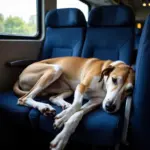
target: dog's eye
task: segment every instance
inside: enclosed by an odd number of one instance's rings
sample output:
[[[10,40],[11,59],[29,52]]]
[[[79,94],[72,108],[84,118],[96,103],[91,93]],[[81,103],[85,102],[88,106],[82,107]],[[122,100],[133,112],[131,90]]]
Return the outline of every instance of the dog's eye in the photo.
[[[117,82],[117,78],[112,77],[112,81],[116,86]]]
[[[126,90],[127,94],[128,95],[132,95],[133,91],[133,88],[130,88]]]

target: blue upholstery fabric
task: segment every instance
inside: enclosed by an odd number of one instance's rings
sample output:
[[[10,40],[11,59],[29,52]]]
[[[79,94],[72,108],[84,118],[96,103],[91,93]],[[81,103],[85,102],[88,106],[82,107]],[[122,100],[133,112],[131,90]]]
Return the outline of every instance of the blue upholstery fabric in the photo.
[[[116,144],[119,140],[121,133],[122,126],[123,120],[123,116],[122,118],[123,113],[123,109],[115,115],[113,113],[112,115],[105,112],[100,107],[86,115],[80,123],[74,135],[73,134],[73,139],[80,142],[92,144],[97,145],[108,145],[110,146]],[[37,113],[34,112],[37,110],[32,110],[29,115],[30,121],[31,121],[34,128],[39,128],[43,131],[47,132],[53,135],[54,135],[58,134],[61,130],[62,129],[56,130],[53,127],[54,120],[52,116],[48,116],[46,117],[44,116],[40,113],[38,113],[38,120],[34,118],[37,118]],[[46,103],[50,103],[56,110],[57,114],[63,110],[60,107],[53,105],[45,99],[41,100]],[[69,100],[72,101],[72,98]]]
[[[101,107],[100,107],[86,115],[81,122],[78,127],[74,135],[73,134],[73,139],[80,142],[92,144],[97,145],[107,145],[111,146],[119,142],[121,134],[123,121],[123,116],[124,108],[120,110],[120,112],[111,115],[103,111]],[[53,127],[54,119],[51,115],[46,117],[41,114],[38,110],[32,109],[29,114],[29,118],[33,128],[37,129],[39,128],[40,130],[48,133],[54,135],[58,134],[61,130],[62,129],[56,130]],[[48,100],[48,98],[44,98],[40,99],[36,99],[38,102],[39,100],[45,103],[48,103],[53,106],[56,110],[56,112],[57,114],[61,112],[62,111],[61,107],[59,107],[50,103]],[[71,97],[67,99],[67,101],[72,102],[73,98],[74,97]],[[84,103],[88,100],[84,100],[84,102],[82,103]]]
[[[118,26],[120,27],[121,26],[134,26],[134,14],[131,8],[127,6],[123,5],[119,5],[119,8],[118,5],[113,5],[115,6],[106,6],[98,7],[94,9],[90,12],[88,23],[89,25],[94,27],[107,26],[112,26],[110,27],[116,26],[114,27]]]
[[[31,109],[31,110],[29,114],[30,124],[31,122],[32,127],[36,129],[40,127],[39,124],[40,126],[40,117],[43,116],[39,111],[35,109]],[[62,109],[61,108],[56,106],[57,105],[54,105],[48,101],[48,98],[36,98],[36,101],[40,101],[44,103],[49,103],[52,107],[56,109],[56,113],[59,113]],[[52,130],[54,130],[52,126],[54,125],[52,124],[48,124],[46,125],[45,123],[45,129],[47,127],[51,129]],[[53,116],[46,116],[49,118],[52,120],[53,120],[52,117]]]
[[[85,18],[83,14],[79,9],[73,8],[63,8],[59,9],[55,9],[48,12],[46,16],[45,23],[46,27],[52,27],[56,28],[59,27],[57,28],[64,27],[85,27],[86,25],[86,23]]]
[[[131,120],[131,127],[132,125],[131,132],[131,136],[130,138],[132,139],[133,149],[140,150],[148,149],[146,148],[149,147],[150,140],[149,135],[150,137],[150,116],[149,118],[150,110],[150,99],[149,95],[150,91],[150,47],[150,15],[149,15],[146,20],[145,23],[141,37],[139,45],[138,53],[137,57],[136,68],[136,76],[134,93],[133,102],[133,108]]]
[[[138,50],[140,39],[142,31],[141,29],[136,29],[135,32],[135,49]]]
[[[86,25],[86,21],[84,16],[82,12],[78,9],[74,8],[64,8],[66,9],[61,9],[53,10],[47,13],[46,18],[46,22],[45,20],[46,26],[46,35],[42,51],[42,54],[40,59],[44,59],[63,56],[81,56],[81,53],[84,41]]]
[[[121,60],[127,63],[127,64],[131,64],[132,59],[131,57],[133,52],[134,40],[134,36],[132,30],[132,28],[125,28],[127,29],[119,28],[95,28],[89,27],[87,31],[87,33],[84,47],[83,48],[82,57],[94,57],[105,60],[107,59],[116,60]]]
[[[127,64],[131,64],[132,60],[132,56],[134,47],[134,23],[133,14],[132,14],[130,9],[123,6],[109,6],[106,7],[104,6],[93,9],[94,10],[90,12],[89,19],[89,23],[88,21],[89,26],[87,30],[86,36],[85,43],[83,48],[82,57],[95,57],[101,59],[121,60],[127,63]],[[114,14],[113,12],[111,16],[111,11],[112,9],[115,13],[119,10],[122,10],[122,15],[120,15],[120,22],[119,19],[119,14],[116,15],[116,18],[113,17],[113,22],[108,21],[112,19],[110,18],[115,15]],[[102,19],[103,20],[99,22],[98,20],[102,20],[97,18],[102,15],[108,22]],[[126,22],[130,22],[127,27],[121,25],[125,25],[128,24],[123,22],[125,21],[122,21],[122,17]],[[109,9],[111,10],[109,12],[108,8]],[[107,13],[108,14],[110,15],[108,17]],[[100,25],[104,24],[103,25],[103,26]],[[127,16],[130,15],[132,16]],[[108,25],[109,22],[109,26]]]
[[[44,44],[42,52],[42,59],[44,59],[63,56],[80,56],[81,54],[83,44],[84,34],[84,29],[80,28],[47,28],[45,41]]]
[[[29,107],[17,105],[17,101],[18,97],[16,96],[15,95],[12,91],[8,92],[2,93],[0,95],[0,117],[5,116],[6,119],[6,116],[8,120],[13,120],[13,122],[18,123],[24,126],[28,126],[28,127],[30,126],[30,122],[28,116],[28,112],[29,114],[30,109]]]

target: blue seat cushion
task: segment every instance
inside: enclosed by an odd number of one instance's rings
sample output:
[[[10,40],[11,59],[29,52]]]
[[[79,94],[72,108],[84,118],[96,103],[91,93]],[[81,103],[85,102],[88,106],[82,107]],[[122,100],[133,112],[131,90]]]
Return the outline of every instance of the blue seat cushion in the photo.
[[[46,36],[43,47],[41,59],[45,59],[57,57],[68,56],[80,56],[81,54],[84,37],[84,29],[80,28],[52,28],[48,27],[46,30]],[[70,36],[71,35],[73,36]]]
[[[122,113],[124,109],[121,109],[121,113],[119,112],[115,114],[109,114],[105,112],[100,108],[97,108],[97,109],[84,116],[82,120],[77,128],[76,132],[72,136],[74,140],[78,140],[80,142],[99,145],[112,145],[117,143],[120,138],[123,120]],[[32,125],[33,128],[39,129],[48,133],[54,135],[58,134],[62,129],[56,130],[55,131],[53,127],[54,119],[55,118],[50,115],[46,117],[41,114],[38,110],[24,106],[21,106],[17,105],[17,98],[18,98],[12,91],[10,92],[6,92],[2,94],[1,93],[0,106],[0,115],[3,115],[6,119],[11,120],[16,123],[23,125],[30,126]],[[56,110],[57,114],[61,112],[62,111],[61,107],[56,106],[50,103],[53,106]],[[37,101],[41,101],[45,103],[49,103],[47,99],[36,98]],[[72,102],[72,97],[68,99],[66,100]]]
[[[89,15],[88,24],[89,25],[95,27],[113,27],[118,27],[116,26],[122,27],[126,27],[130,26],[134,27],[135,19],[135,17],[134,12],[132,8],[125,5],[113,5],[109,6],[100,6],[93,9],[92,10]]]
[[[61,9],[56,9],[49,11],[46,15],[45,22],[45,26],[48,27],[48,26],[51,27],[55,28],[70,27],[85,27],[86,25],[86,21],[84,16],[80,9],[74,8],[59,8]]]
[[[97,109],[91,112],[87,115],[85,115],[76,130],[72,137],[74,140],[85,143],[100,145],[109,145],[111,146],[117,143],[119,143],[118,142],[120,138],[123,121],[123,116],[122,118],[123,112],[123,108],[120,110],[122,111],[115,114],[112,114],[112,115],[105,112],[100,108]],[[50,134],[54,135],[54,136],[59,133],[62,129],[56,130],[55,131],[53,127],[54,119],[52,116],[44,116],[38,111],[34,109],[30,112],[29,118],[32,123],[33,127],[40,128],[40,130],[41,130]],[[63,110],[59,107],[51,104],[56,110],[57,114]],[[48,103],[50,103],[46,100],[43,100],[43,102]],[[71,98],[70,102],[72,100]]]
[[[8,91],[10,92],[5,92],[0,94],[0,117],[6,118],[4,119],[7,120],[11,120],[16,123],[21,125],[30,127],[31,126],[30,123],[28,116],[30,109],[29,107],[17,105],[17,101],[18,97],[16,96],[15,95],[13,91]]]
[[[85,40],[81,57],[94,57],[105,60],[110,59],[114,61],[118,60],[122,60],[123,61],[129,65],[131,65],[134,46],[134,25],[135,19],[134,14],[130,7],[117,5],[118,6],[103,6],[97,7],[92,10],[89,15],[88,24]]]
[[[44,59],[56,57],[69,56],[81,56],[81,53],[84,41],[85,34],[85,30],[87,25],[85,18],[83,14],[79,9],[75,8],[64,8],[62,9],[55,9],[51,11],[49,11],[46,15],[45,21],[46,33],[45,38],[42,49],[40,59]]]
[[[29,116],[30,122],[33,128],[38,129],[40,125],[40,123],[43,123],[41,122],[39,123],[40,118],[43,116],[37,109],[32,108],[29,114]],[[43,99],[37,98],[36,97],[36,101],[39,101],[45,103],[49,103],[54,109],[55,107],[56,113],[57,114],[62,111],[61,107],[59,107],[55,105],[54,105],[47,100],[48,98],[47,99],[41,98]],[[52,125],[53,118],[54,117],[50,115],[46,117],[50,119],[48,120],[51,122],[47,122],[46,126],[44,127],[48,129],[50,128],[53,129],[53,123]],[[51,131],[52,133],[52,130]]]
[[[105,60],[110,59],[114,61],[119,59],[125,62],[130,65],[132,61],[132,58],[129,56],[132,56],[132,50],[134,41],[133,38],[132,29],[130,28],[124,28],[126,29],[120,28],[107,28],[103,27],[99,28],[94,28],[90,27],[92,28],[88,28],[86,38],[83,49],[82,56],[87,58],[90,57],[94,57]]]

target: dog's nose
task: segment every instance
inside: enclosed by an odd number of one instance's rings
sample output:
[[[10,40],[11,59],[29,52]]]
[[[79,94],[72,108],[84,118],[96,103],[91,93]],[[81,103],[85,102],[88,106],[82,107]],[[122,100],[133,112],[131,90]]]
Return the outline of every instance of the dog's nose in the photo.
[[[116,106],[115,103],[114,105],[112,101],[108,101],[105,106],[105,107],[107,111],[112,112],[115,110]]]

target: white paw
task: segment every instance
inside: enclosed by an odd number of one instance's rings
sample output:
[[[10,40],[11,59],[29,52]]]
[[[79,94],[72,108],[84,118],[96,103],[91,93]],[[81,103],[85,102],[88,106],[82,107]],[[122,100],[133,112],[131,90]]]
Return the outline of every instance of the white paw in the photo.
[[[58,96],[52,96],[48,99],[51,101],[52,101]]]
[[[50,149],[53,150],[63,150],[67,144],[69,139],[69,135],[68,137],[67,134],[66,134],[62,132],[58,134],[55,138],[50,144]]]
[[[60,106],[61,106],[63,110],[68,108],[72,105],[71,104],[63,100],[60,102]]]
[[[51,106],[48,104],[42,103],[38,103],[38,106],[37,107],[40,112],[44,115],[47,116],[49,114],[55,115],[56,114],[56,110]]]
[[[74,111],[71,109],[65,109],[67,110],[63,110],[62,112],[55,116],[55,121],[53,125],[55,130],[57,127],[58,129],[62,127],[67,120],[68,122],[68,119],[72,116]]]
[[[53,96],[52,95],[49,99],[52,103],[57,105],[58,106],[62,107],[63,110],[68,108],[72,105],[71,104],[67,102],[63,99],[59,97]]]

